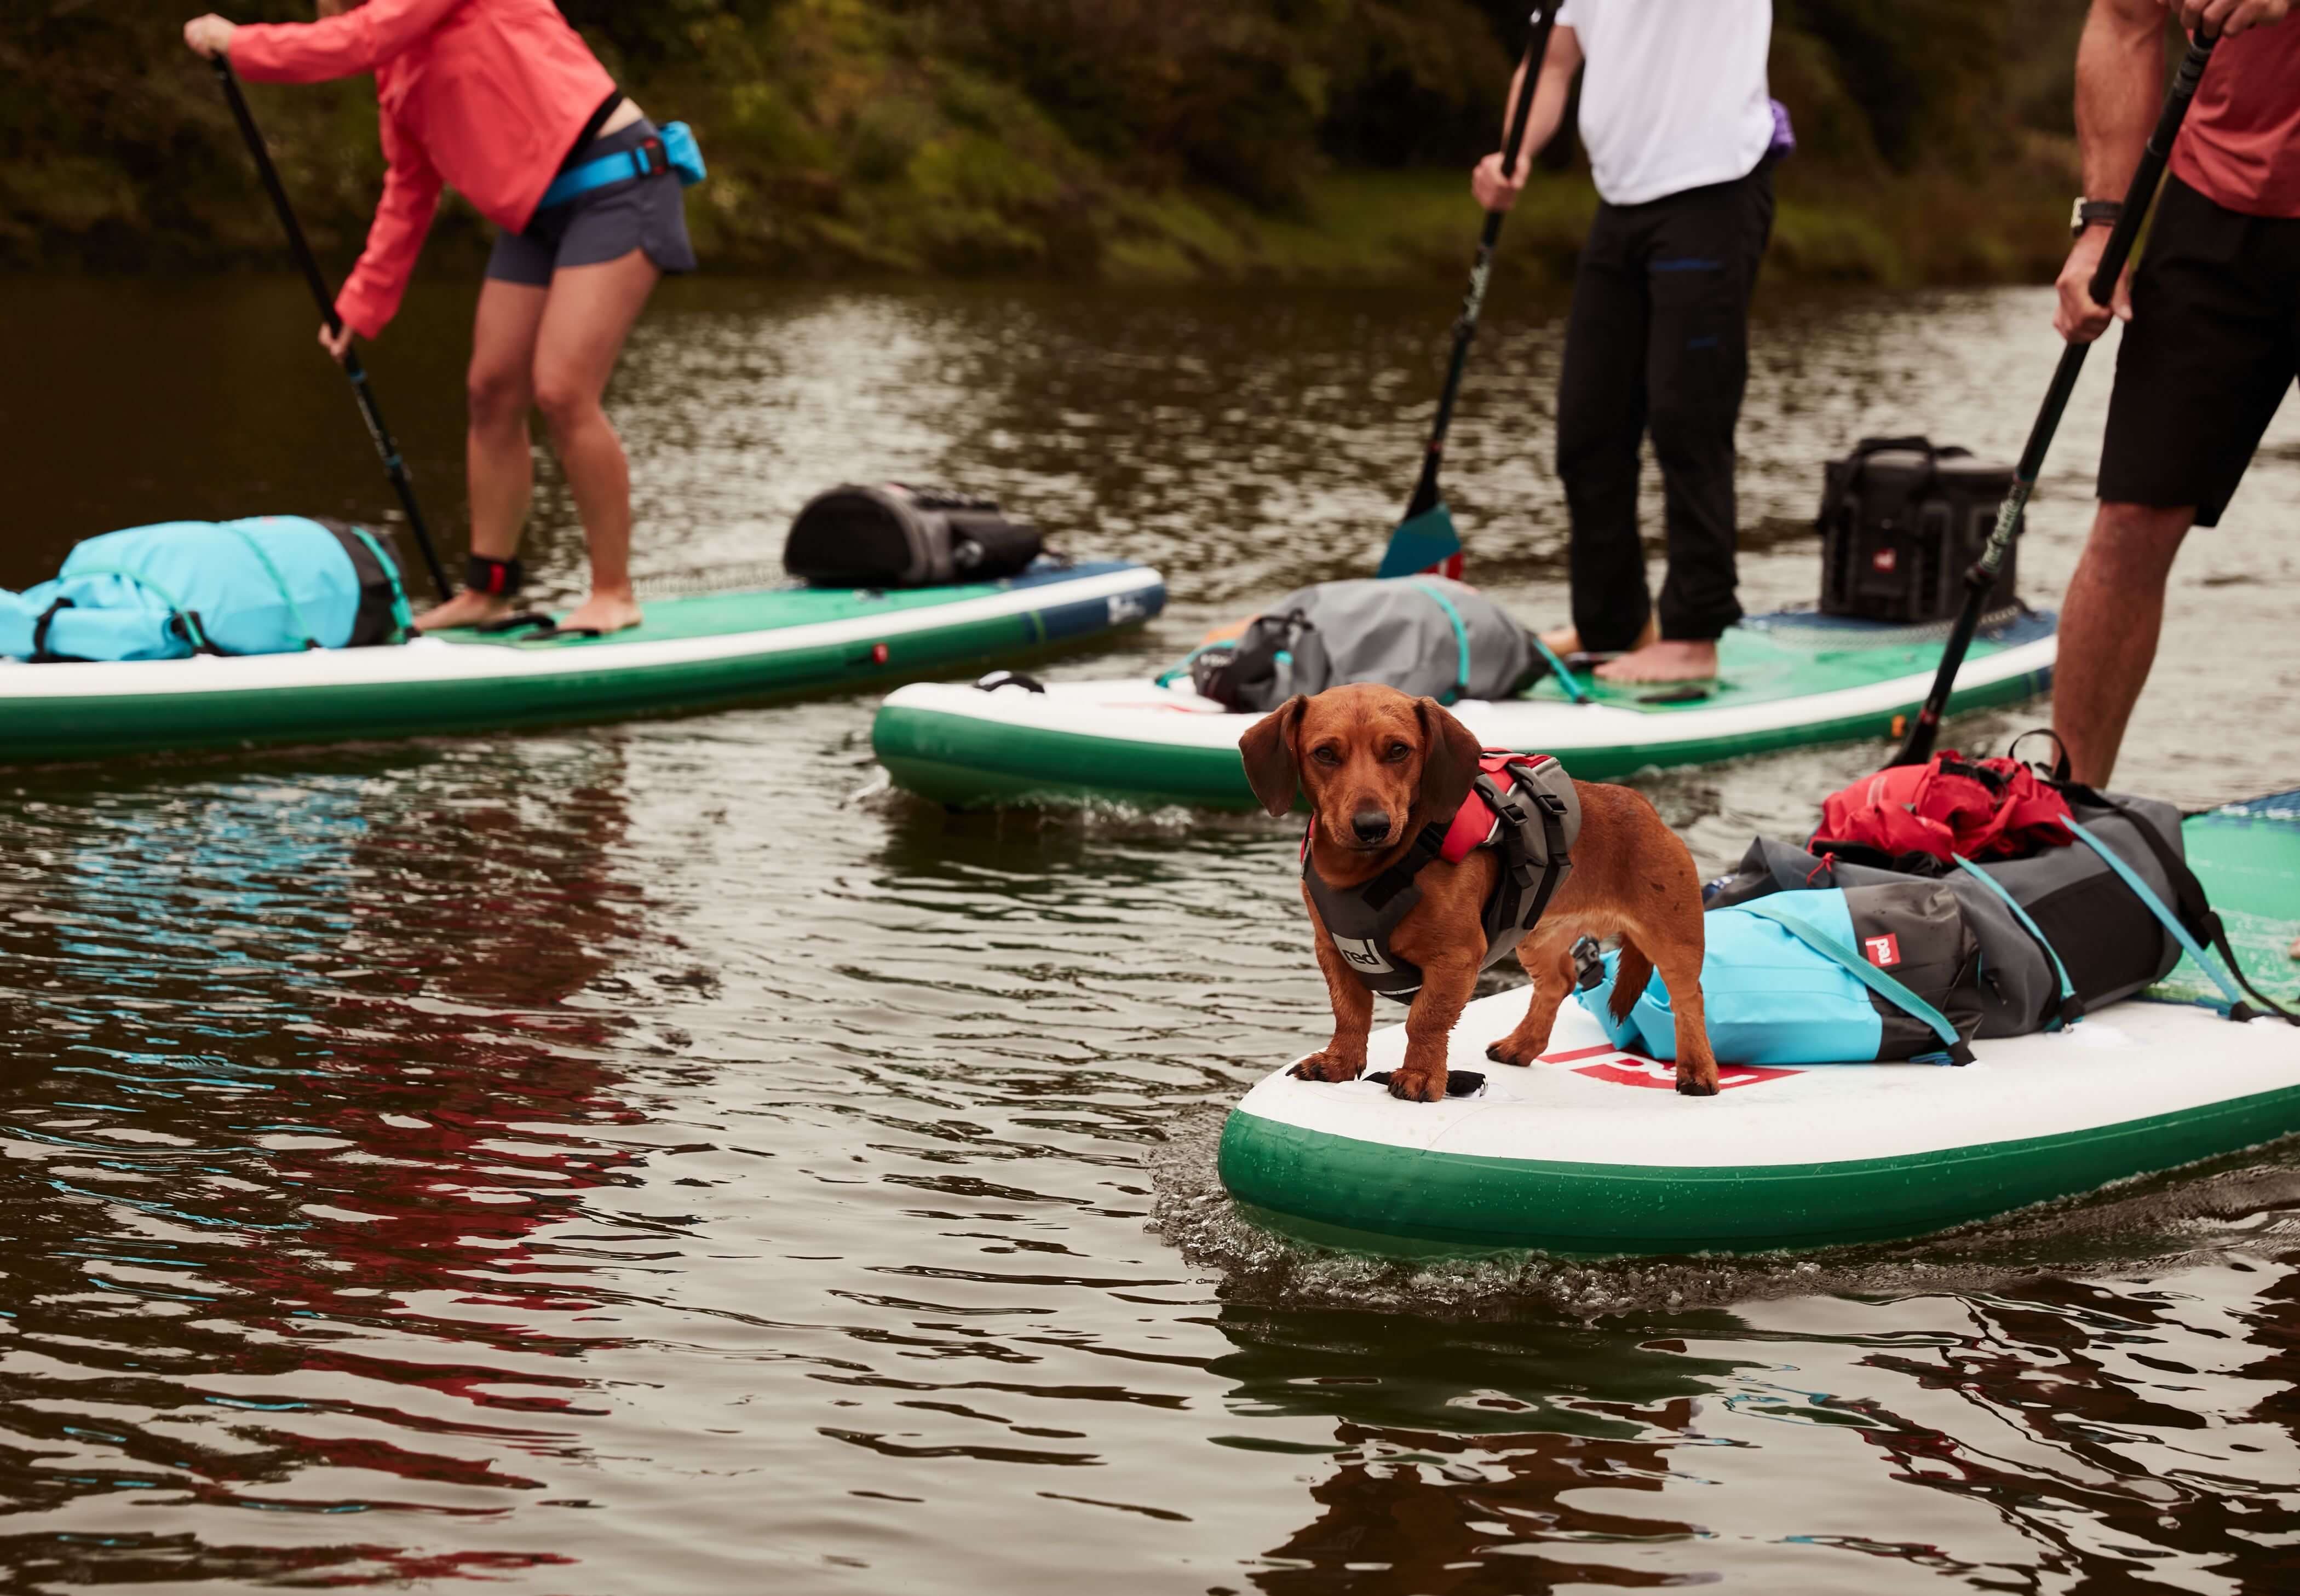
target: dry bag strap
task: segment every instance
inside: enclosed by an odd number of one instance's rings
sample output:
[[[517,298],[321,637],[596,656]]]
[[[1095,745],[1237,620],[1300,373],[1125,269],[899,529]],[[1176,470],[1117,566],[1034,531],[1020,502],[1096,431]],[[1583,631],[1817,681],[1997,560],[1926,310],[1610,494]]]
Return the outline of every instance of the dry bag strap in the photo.
[[[2229,1018],[2245,1020],[2266,1012],[2299,1026],[2300,1018],[2252,988],[2229,945],[2217,914],[2205,908],[2208,933],[2234,978],[2222,972],[2193,934],[2130,866],[2083,826],[2071,819],[2067,823],[2071,833],[2093,850],[2128,886],[2229,1001]],[[2171,873],[2176,885],[2192,885],[2200,901],[2203,890],[2183,861],[2172,857],[2179,869]],[[2126,816],[2146,837],[2156,842],[2153,830],[2139,817]],[[2160,863],[2165,862],[2170,851],[2166,847],[2158,853]],[[2246,1002],[2247,996],[2261,1006],[2256,1010]],[[2180,884],[2182,875],[2188,876],[2188,884]]]
[[[1471,645],[1466,625],[1456,605],[1441,590],[1424,581],[1416,579],[1408,584],[1422,592],[1439,606],[1450,623],[1457,647],[1456,679],[1453,688],[1443,702],[1450,705],[1467,696],[1471,682]]]
[[[1955,864],[1980,883],[2004,904],[2045,953],[2058,977],[2060,996],[2057,1012],[2048,1029],[2056,1029],[2077,1024],[2086,1011],[2060,957],[2043,931],[2008,890],[1963,855],[1951,855]]]
[[[47,646],[47,639],[54,619],[60,611],[78,607],[75,601],[68,596],[59,596],[37,618],[32,635],[32,649],[29,658],[33,663],[62,661],[72,657],[52,653]]]
[[[1574,676],[1562,659],[1534,631],[1528,629],[1526,635],[1534,650],[1546,663],[1569,699],[1576,705],[1586,705],[1593,702],[1591,695]]]
[[[1974,1060],[1970,1047],[1944,1014],[1900,981],[1874,966],[1854,952],[1763,897],[1737,906],[1777,923],[1809,947],[1829,958],[1880,997],[1931,1028],[1944,1043],[1944,1051],[1951,1063],[1962,1067]]]

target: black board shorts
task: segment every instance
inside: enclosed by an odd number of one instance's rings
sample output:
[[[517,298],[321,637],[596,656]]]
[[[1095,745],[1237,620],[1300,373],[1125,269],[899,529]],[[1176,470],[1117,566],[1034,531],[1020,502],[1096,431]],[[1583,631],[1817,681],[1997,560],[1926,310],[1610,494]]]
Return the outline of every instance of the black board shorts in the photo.
[[[2133,280],[2133,320],[2122,331],[2098,480],[2101,501],[2165,508],[2194,505],[2198,526],[2216,526],[2300,367],[2300,219],[2261,218],[2227,210],[2177,179],[2168,179],[2146,250]]]
[[[485,274],[490,278],[529,286],[548,286],[556,269],[605,263],[641,248],[658,269],[668,275],[693,271],[696,265],[685,221],[681,186],[674,171],[665,170],[596,187],[562,204],[537,211],[523,233],[499,233]],[[651,121],[644,119],[585,145],[567,159],[562,170],[636,148],[660,135]]]

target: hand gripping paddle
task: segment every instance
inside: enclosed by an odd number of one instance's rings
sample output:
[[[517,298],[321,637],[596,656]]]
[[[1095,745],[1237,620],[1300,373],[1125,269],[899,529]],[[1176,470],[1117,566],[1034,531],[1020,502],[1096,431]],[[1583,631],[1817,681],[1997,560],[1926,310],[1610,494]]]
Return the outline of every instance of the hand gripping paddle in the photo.
[[[1475,337],[1488,283],[1493,256],[1505,218],[1505,212],[1488,212],[1462,311],[1454,325],[1451,360],[1420,476],[1403,522],[1395,529],[1376,575],[1392,578],[1425,572],[1459,578],[1463,565],[1461,541],[1438,486],[1442,458],[1470,348]],[[1511,112],[1503,156],[1503,175],[1513,175],[1561,0],[1544,0],[1530,18],[1533,30],[1519,93]]]
[[[1980,557],[1964,576],[1965,598],[1927,699],[1892,766],[1920,764],[1930,760],[1958,670],[1968,653],[1999,570],[2021,527],[2026,505],[2035,488],[2044,460],[2092,345],[2072,341],[2067,345],[2015,470],[2015,478]],[[2088,290],[2096,304],[2109,305],[2157,189],[2171,149],[2207,65],[2217,39],[2199,37],[2193,40],[2175,75],[2155,127],[2129,186],[2122,207]]]

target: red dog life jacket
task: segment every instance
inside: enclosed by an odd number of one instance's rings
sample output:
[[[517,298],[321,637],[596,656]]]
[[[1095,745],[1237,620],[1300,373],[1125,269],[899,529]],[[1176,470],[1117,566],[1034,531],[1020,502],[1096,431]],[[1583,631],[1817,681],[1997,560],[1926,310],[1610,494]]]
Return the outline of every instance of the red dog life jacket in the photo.
[[[2066,846],[2074,840],[2067,826],[2072,815],[2066,799],[2031,768],[2007,757],[1969,761],[1952,750],[1924,764],[1896,766],[1852,785],[1823,801],[1821,823],[1807,850],[1814,854],[1866,849],[1893,859],[1917,853],[1946,861],[1955,855],[1978,860],[2026,857],[2043,848]]]
[[[1421,969],[1389,947],[1389,935],[1422,897],[1416,880],[1421,870],[1437,859],[1457,864],[1482,846],[1498,850],[1500,869],[1481,915],[1487,943],[1480,968],[1489,968],[1508,955],[1535,924],[1570,871],[1582,814],[1574,786],[1554,757],[1488,750],[1469,794],[1447,827],[1426,824],[1401,860],[1367,882],[1348,888],[1333,888],[1318,873],[1311,858],[1311,834],[1305,830],[1302,849],[1303,878],[1335,951],[1369,989],[1400,1002],[1411,1002],[1423,984]]]

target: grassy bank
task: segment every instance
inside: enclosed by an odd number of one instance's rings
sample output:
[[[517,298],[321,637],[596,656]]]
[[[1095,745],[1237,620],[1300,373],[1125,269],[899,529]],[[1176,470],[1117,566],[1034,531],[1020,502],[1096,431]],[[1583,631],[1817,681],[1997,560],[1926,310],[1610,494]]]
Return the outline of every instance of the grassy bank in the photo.
[[[1123,281],[1387,280],[1460,270],[1478,222],[1466,195],[1466,167],[1489,144],[1523,21],[1517,0],[1232,0],[1216,7],[1155,0],[561,0],[612,71],[654,112],[696,124],[713,171],[688,204],[699,251],[712,270],[794,274],[1039,275]],[[2015,21],[1984,0],[1778,0],[1771,78],[1798,121],[1802,149],[1784,169],[1772,272],[1782,278],[1885,282],[1999,280],[2046,274],[2066,244],[2057,223],[2074,184],[2066,65],[2083,0],[2038,0]],[[0,268],[206,270],[278,260],[274,229],[210,75],[179,44],[180,0],[17,0],[0,13]],[[252,91],[284,176],[320,247],[339,266],[356,250],[382,177],[367,84]],[[1504,273],[1566,275],[1595,198],[1570,137],[1553,148],[1509,235]],[[451,201],[428,256],[431,270],[469,271],[490,229]],[[308,17],[303,0],[250,0],[232,12],[246,20]]]

